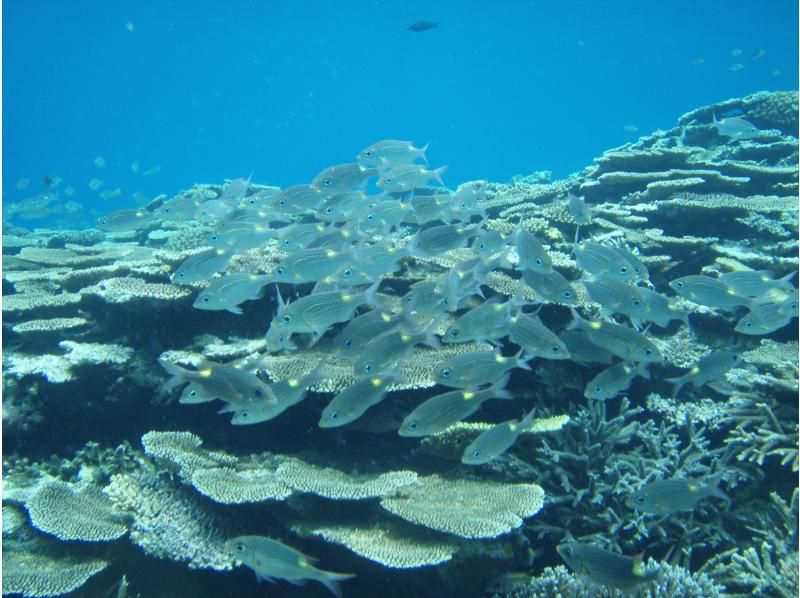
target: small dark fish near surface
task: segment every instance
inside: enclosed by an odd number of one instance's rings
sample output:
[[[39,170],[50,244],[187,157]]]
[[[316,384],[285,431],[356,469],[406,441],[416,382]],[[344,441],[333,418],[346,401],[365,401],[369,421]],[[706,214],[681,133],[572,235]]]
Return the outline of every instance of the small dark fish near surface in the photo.
[[[413,23],[406,29],[413,32],[421,32],[440,27],[438,22],[430,22],[421,20]]]
[[[569,568],[573,570],[576,575],[585,577],[596,584],[625,591],[631,590],[640,584],[646,582],[655,577],[656,573],[647,574],[642,566],[640,558],[630,557],[603,549],[592,544],[586,544],[575,542],[568,542],[557,546],[557,551]]]

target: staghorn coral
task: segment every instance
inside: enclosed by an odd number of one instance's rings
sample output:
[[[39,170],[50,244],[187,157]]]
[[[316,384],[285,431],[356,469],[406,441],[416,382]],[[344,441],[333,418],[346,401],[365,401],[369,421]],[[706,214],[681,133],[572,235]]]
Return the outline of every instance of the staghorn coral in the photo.
[[[542,508],[544,501],[544,491],[537,484],[507,484],[484,481],[461,479],[449,479],[436,475],[419,478],[418,484],[404,489],[396,495],[383,497],[380,505],[388,511],[410,522],[439,531],[450,533],[465,538],[493,538],[520,527],[525,519],[534,515]]]
[[[411,471],[395,471],[382,473],[376,477],[354,476],[333,468],[323,468],[293,457],[285,457],[277,468],[276,478],[294,490],[313,494],[335,500],[359,500],[392,495],[397,490],[417,483],[418,477],[416,473]]]
[[[127,532],[127,527],[119,516],[112,513],[110,502],[97,486],[89,485],[77,487],[61,481],[50,481],[40,485],[25,503],[33,525],[38,529],[54,536],[61,540],[78,540],[86,542],[108,541],[117,539]]]
[[[644,565],[645,575],[654,575],[654,579],[637,587],[634,595],[638,598],[660,598],[670,596],[675,596],[712,598],[725,596],[724,587],[717,584],[708,576],[702,573],[693,573],[681,567],[655,561],[651,558]],[[532,578],[529,584],[523,588],[517,589],[506,595],[510,598],[560,598],[569,596],[571,598],[621,598],[631,594],[599,587],[590,581],[571,572],[562,565],[554,567],[547,567],[539,576]]]
[[[213,514],[197,495],[161,476],[148,467],[137,472],[114,475],[104,491],[118,510],[127,512],[132,518],[130,533],[131,541],[153,557],[187,563],[191,569],[206,568],[220,571],[233,569],[233,562],[224,545],[229,534],[226,523]]]

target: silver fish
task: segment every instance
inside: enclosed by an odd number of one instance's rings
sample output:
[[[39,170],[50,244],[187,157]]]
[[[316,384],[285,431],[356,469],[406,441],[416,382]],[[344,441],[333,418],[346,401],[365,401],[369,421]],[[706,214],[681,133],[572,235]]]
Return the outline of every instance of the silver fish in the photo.
[[[634,377],[639,376],[649,378],[649,374],[647,370],[649,363],[641,363],[636,365],[623,362],[611,366],[602,371],[587,383],[584,393],[584,397],[596,400],[606,400],[615,398],[619,393],[629,388],[632,382]]]
[[[647,307],[638,288],[616,278],[599,277],[597,278],[584,280],[584,284],[591,298],[604,308],[605,314],[620,313],[629,317],[634,325],[638,327],[639,323],[647,316]]]
[[[575,195],[570,192],[569,191],[567,199],[568,212],[578,225],[587,225],[591,224],[593,215],[591,210],[585,202],[583,198]]]
[[[288,187],[272,198],[272,205],[275,210],[288,214],[299,214],[317,211],[328,196],[318,188],[310,185],[303,185],[301,184]]]
[[[566,346],[560,338],[543,324],[538,316],[532,316],[525,314],[521,311],[517,311],[514,315],[508,317],[508,335],[510,340],[522,348],[528,356],[536,356],[548,359],[560,360],[569,359],[570,355]]]
[[[251,401],[268,401],[275,404],[277,400],[269,387],[256,376],[248,371],[231,366],[208,361],[204,361],[198,365],[197,370],[190,370],[159,358],[159,364],[173,377],[166,385],[166,389],[188,382],[196,384],[202,388],[201,396],[217,398],[233,403],[241,403]],[[188,399],[184,402],[205,402],[200,400],[191,401],[195,397],[181,397]]]
[[[460,224],[432,226],[416,233],[408,245],[408,250],[411,255],[424,257],[437,256],[444,252],[466,246],[470,239],[478,233],[478,226],[467,226]]]
[[[456,193],[452,195],[450,202],[444,209],[442,213],[442,219],[446,222],[450,222],[458,220],[465,222],[469,221],[474,217],[478,217],[482,220],[486,219],[485,209],[478,203],[481,201],[487,201],[487,181],[482,180],[470,183],[460,186]]]
[[[626,556],[606,550],[592,544],[573,542],[568,542],[557,546],[557,551],[567,565],[576,575],[586,577],[595,584],[627,592],[655,577],[657,573],[646,574],[640,559]]]
[[[414,147],[412,142],[408,141],[392,140],[383,140],[372,144],[359,152],[356,157],[357,161],[364,166],[369,167],[379,167],[383,168],[400,164],[409,164],[421,159],[427,163],[425,153],[428,147],[428,144],[420,148]]]
[[[519,257],[519,263],[518,268],[523,271],[528,270],[532,270],[544,274],[552,272],[552,260],[544,247],[533,234],[523,227],[521,222],[513,236],[513,241]]]
[[[695,364],[690,367],[689,371],[680,377],[666,378],[665,381],[672,383],[674,387],[672,395],[675,398],[685,384],[692,384],[696,386],[701,386],[711,381],[721,378],[726,372],[740,363],[741,357],[737,354],[729,351],[721,350],[715,350],[708,355],[698,360]]]
[[[312,223],[303,223],[293,224],[277,230],[276,234],[278,239],[278,244],[281,250],[291,253],[305,248],[322,234],[326,232],[326,227],[323,223],[316,222]]]
[[[546,302],[573,305],[577,303],[577,295],[570,283],[564,276],[554,269],[550,272],[544,273],[528,269],[522,271],[522,279],[535,293],[538,298]]]
[[[484,229],[480,229],[477,235],[470,246],[475,253],[479,255],[491,255],[503,250],[507,245],[508,239],[498,231]]]
[[[643,335],[631,328],[614,323],[595,320],[591,321],[583,319],[574,308],[570,308],[574,319],[568,328],[583,330],[592,342],[627,361],[632,362],[663,362],[663,357],[657,347]]]
[[[461,315],[446,331],[441,340],[445,343],[458,343],[475,341],[479,342],[492,341],[502,338],[508,334],[508,327],[507,323],[510,305],[506,302],[502,303],[493,298]]]
[[[199,205],[194,215],[194,219],[205,224],[213,224],[225,220],[234,210],[233,206],[221,200],[208,200]]]
[[[374,375],[392,370],[396,367],[398,363],[408,356],[416,345],[423,344],[436,348],[440,347],[438,339],[431,332],[432,325],[427,328],[411,331],[404,330],[403,327],[385,332],[371,339],[363,348],[363,352],[354,363],[354,372],[357,377]]]
[[[508,375],[487,389],[479,390],[457,390],[438,395],[425,401],[418,406],[404,419],[398,432],[401,437],[423,437],[443,431],[452,425],[468,417],[477,411],[484,402],[492,398],[503,399],[510,399],[514,396],[505,389],[509,379]]]
[[[243,302],[263,298],[265,286],[273,281],[269,275],[258,275],[247,273],[235,273],[220,278],[214,279],[208,287],[201,291],[194,303],[193,307],[204,310],[226,310],[232,313],[242,315],[242,310],[237,306]]]
[[[409,202],[411,209],[411,221],[421,225],[440,220],[442,213],[450,203],[451,197],[450,192],[438,192],[431,194],[427,194],[419,192],[415,192]]]
[[[377,176],[378,172],[375,168],[367,168],[357,163],[348,163],[327,168],[317,175],[311,182],[311,186],[327,194],[342,193],[358,189],[364,186],[369,178]]]
[[[645,320],[653,323],[660,327],[667,327],[672,320],[681,320],[688,328],[689,324],[688,313],[682,309],[674,305],[670,298],[650,289],[643,287],[636,287],[638,293],[643,300],[646,306]]]
[[[641,512],[662,515],[692,510],[697,502],[711,496],[723,499],[730,503],[730,497],[717,486],[721,480],[721,475],[706,481],[676,478],[663,480],[658,480],[645,485],[629,497],[627,502],[629,506]]]
[[[300,378],[291,378],[273,383],[270,387],[277,400],[276,404],[268,401],[254,402],[245,406],[235,405],[231,423],[235,425],[252,425],[271,420],[281,414],[289,408],[299,403],[305,398],[308,388],[320,380],[324,378],[323,368],[317,367],[308,374]]]
[[[387,192],[402,192],[426,186],[429,181],[434,181],[441,185],[444,184],[441,177],[447,169],[447,165],[433,170],[430,170],[421,165],[411,164],[404,164],[395,166],[383,171],[377,183],[377,186]]]
[[[735,328],[736,332],[749,335],[764,335],[769,334],[788,325],[796,315],[796,307],[797,303],[794,299],[795,309],[787,308],[784,302],[777,302],[769,300],[757,300],[752,301],[750,308],[750,312],[739,320]]]
[[[466,389],[479,387],[485,384],[491,384],[502,378],[510,371],[515,368],[528,370],[532,369],[526,363],[527,359],[521,349],[515,356],[505,357],[498,351],[492,351],[472,352],[454,356],[445,361],[436,372],[435,379],[437,383],[449,387]]]
[[[180,221],[189,220],[193,218],[196,211],[201,202],[194,197],[190,196],[180,196],[166,202],[154,211],[158,218],[167,221]]]
[[[415,313],[420,313],[431,314],[440,313],[445,311],[442,301],[443,297],[435,292],[437,280],[424,280],[415,283],[407,293],[403,297],[403,313],[409,315]]]
[[[390,373],[376,375],[361,379],[337,394],[323,410],[319,423],[320,428],[331,428],[346,425],[358,419],[371,407],[379,403],[384,399],[389,387],[400,379],[396,373]]]
[[[689,275],[671,281],[669,285],[676,293],[696,303],[710,307],[734,312],[738,307],[748,306],[750,302],[748,298],[737,295],[732,288],[719,279],[701,275]]]
[[[237,203],[244,198],[250,187],[250,177],[246,178],[240,178],[227,181],[223,186],[221,196],[222,200],[229,203]]]
[[[358,316],[349,321],[333,342],[333,346],[344,355],[355,355],[360,354],[367,343],[379,335],[398,326],[402,321],[400,317],[379,309],[374,309],[366,313]]]
[[[278,293],[278,311],[267,332],[267,346],[270,351],[294,348],[289,338],[296,333],[311,333],[316,341],[334,324],[351,320],[356,309],[364,305],[378,305],[377,292],[381,279],[362,292],[340,291],[332,291],[316,293],[302,297],[290,304],[285,304]]]
[[[294,253],[280,262],[270,274],[274,282],[281,282],[295,284],[314,282],[333,274],[342,266],[352,259],[352,253],[348,251],[337,251],[330,248],[316,247],[301,250]]]
[[[409,205],[398,200],[386,199],[380,201],[374,202],[359,220],[359,229],[368,232],[381,232],[386,235],[398,227],[407,217],[411,209]]]
[[[350,192],[338,193],[328,198],[315,213],[317,219],[321,221],[336,223],[347,222],[354,219],[370,207],[372,199],[361,191],[352,191]]]
[[[572,248],[575,256],[577,265],[587,274],[593,276],[604,275],[626,281],[632,281],[636,279],[635,269],[631,262],[622,255],[614,248],[587,241],[583,241]]]
[[[488,463],[501,455],[513,446],[520,434],[530,429],[533,421],[534,410],[531,410],[524,418],[518,421],[511,421],[498,424],[483,432],[464,449],[461,462],[468,465],[476,465]]]
[[[779,279],[775,279],[772,273],[766,270],[758,271],[750,270],[748,271],[739,271],[724,273],[719,276],[719,280],[725,284],[738,295],[745,297],[756,298],[761,296],[775,288],[790,290],[795,289],[791,282],[798,272],[792,272]]]
[[[106,232],[120,232],[146,229],[154,219],[153,214],[144,210],[138,209],[133,209],[129,210],[120,210],[98,217],[96,227],[99,230]]]
[[[171,282],[178,284],[185,284],[207,280],[212,276],[226,268],[233,256],[233,252],[231,246],[221,246],[187,257],[171,276]]]
[[[299,586],[307,580],[318,581],[337,597],[341,598],[341,591],[337,583],[351,578],[355,575],[330,572],[319,569],[313,566],[316,559],[309,557],[290,547],[278,541],[262,536],[239,536],[227,541],[225,545],[227,551],[238,561],[253,569],[258,579],[265,579],[272,582],[275,578],[285,580]]]
[[[575,362],[584,365],[595,363],[602,364],[611,364],[614,356],[607,350],[592,343],[587,334],[580,330],[569,330],[562,333],[559,337],[566,346],[570,354],[570,359]]]
[[[632,266],[634,271],[634,278],[639,281],[649,281],[649,271],[646,266],[636,254],[624,248],[616,246],[609,246],[609,248],[620,260],[624,260]]]
[[[745,140],[754,138],[760,136],[760,130],[750,122],[740,117],[728,117],[717,120],[715,114],[712,113],[713,121],[711,127],[715,128],[720,136],[729,137],[735,140]]]

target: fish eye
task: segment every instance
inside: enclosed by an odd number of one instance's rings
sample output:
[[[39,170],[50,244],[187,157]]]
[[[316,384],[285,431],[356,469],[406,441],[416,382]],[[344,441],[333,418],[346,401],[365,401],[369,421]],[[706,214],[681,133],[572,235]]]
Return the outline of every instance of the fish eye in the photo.
[[[654,352],[651,349],[647,348],[645,350],[645,354],[649,356],[650,355]]]
[[[628,268],[624,266],[622,267],[620,267],[619,272],[622,274],[627,274],[628,272]]]
[[[328,216],[329,215],[333,213],[333,209],[332,206],[328,206],[325,210],[325,212]]]
[[[384,179],[386,183],[390,183],[394,180],[393,179],[392,177],[388,177]]]
[[[196,390],[190,390],[188,394],[192,397],[196,397],[198,393],[197,392]]]
[[[368,158],[372,156],[373,152],[372,150],[366,150],[364,153],[364,157],[366,157]]]
[[[674,281],[675,286],[679,288],[683,288],[684,284],[683,282],[679,281]]]
[[[239,414],[239,417],[244,419],[249,418],[249,412],[245,411],[241,411]]]
[[[564,291],[562,295],[563,297],[567,299],[571,299],[573,295],[571,291]]]
[[[418,427],[418,426],[417,422],[412,422],[408,425],[408,429],[412,430],[412,431],[417,429]]]
[[[343,273],[344,276],[346,277],[350,277],[352,274],[352,270],[348,268]]]
[[[371,221],[374,220],[375,217],[374,214],[371,214],[367,216],[367,220]]]
[[[333,181],[329,178],[325,178],[322,182],[325,187],[326,185],[326,187],[331,185]]]
[[[473,458],[477,458],[481,456],[481,451],[477,449],[475,450],[473,450],[472,455]]]
[[[633,305],[636,307],[638,307],[640,306],[642,302],[640,300],[636,299],[633,301]]]
[[[451,373],[449,369],[443,369],[440,374],[442,378],[449,378],[449,377]]]
[[[478,249],[482,251],[483,250],[486,248],[485,243],[481,242],[478,246]]]
[[[640,504],[642,504],[643,503],[645,499],[644,496],[639,495],[641,496],[635,496],[635,501]]]
[[[278,275],[282,275],[285,273],[285,269],[282,267],[278,267],[277,269],[276,267],[276,272]]]
[[[556,346],[552,346],[551,348],[551,352],[554,353],[559,353],[560,351],[560,347]]]
[[[204,303],[208,303],[210,299],[208,296],[204,296],[202,299],[202,300]]]
[[[599,386],[596,386],[594,389],[594,393],[596,394],[600,394],[602,390],[603,389]]]
[[[332,411],[329,416],[331,420],[335,420],[338,419],[338,415],[339,415],[337,411]]]
[[[541,258],[539,257],[537,257],[536,260],[536,264],[541,266],[543,262]]]
[[[352,340],[350,339],[346,339],[343,341],[343,345],[348,348],[352,346]]]
[[[456,338],[460,335],[460,331],[457,329],[455,329],[450,331],[450,336],[454,338]]]
[[[748,321],[745,323],[745,327],[749,327],[748,328],[752,327],[753,323],[752,321]]]
[[[372,369],[372,365],[370,364],[366,364],[363,369],[366,373],[370,373]]]
[[[282,207],[286,204],[286,200],[285,199],[281,199],[278,201],[278,205]]]
[[[238,552],[242,552],[246,549],[245,548],[243,544],[236,544],[234,547],[234,549]]]
[[[292,317],[289,315],[285,315],[284,317],[283,315],[282,322],[285,324],[290,324],[292,321]]]

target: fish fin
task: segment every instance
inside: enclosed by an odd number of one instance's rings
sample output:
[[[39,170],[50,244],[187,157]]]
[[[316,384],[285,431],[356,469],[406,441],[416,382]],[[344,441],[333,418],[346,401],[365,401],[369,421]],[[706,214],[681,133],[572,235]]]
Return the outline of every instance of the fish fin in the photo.
[[[243,313],[242,309],[237,306],[227,307],[226,311],[238,315],[242,315]]]
[[[520,428],[524,431],[528,430],[532,427],[535,411],[535,408],[530,410],[530,412],[521,419],[519,423]]]
[[[524,354],[524,349],[520,349],[517,354],[513,356],[516,361],[515,367],[526,370],[531,371],[532,369],[527,362],[532,358]]]
[[[380,301],[377,296],[377,291],[383,279],[382,277],[378,277],[373,284],[368,287],[364,292],[366,303],[380,309],[382,306]]]
[[[316,579],[321,583],[338,598],[342,598],[342,593],[340,588],[338,582],[346,580],[356,576],[353,574],[341,574],[329,572],[321,572],[324,574]]]
[[[442,179],[442,175],[447,171],[448,167],[445,165],[432,171],[431,173],[433,177],[436,181],[442,185],[445,185]]]
[[[583,330],[584,326],[583,323],[586,321],[580,315],[574,307],[570,307],[570,311],[572,318],[571,322],[567,325],[567,330],[572,330],[576,329],[579,330]]]
[[[669,378],[663,379],[667,382],[673,385],[673,389],[671,394],[671,398],[676,398],[678,394],[683,387],[687,382],[682,375],[681,377]]]
[[[419,158],[420,156],[427,165],[428,161],[426,155],[425,155],[428,148],[431,142],[427,142],[423,147],[419,148],[417,148],[418,150],[418,156]]]
[[[511,377],[509,372],[502,378],[498,381],[491,385],[490,389],[493,394],[493,398],[502,399],[511,399],[515,398],[513,394],[509,391],[505,389]]]
[[[722,480],[722,474],[718,474],[709,481],[710,491],[710,495],[724,500],[730,504],[732,501],[731,497],[720,488],[719,484]]]

